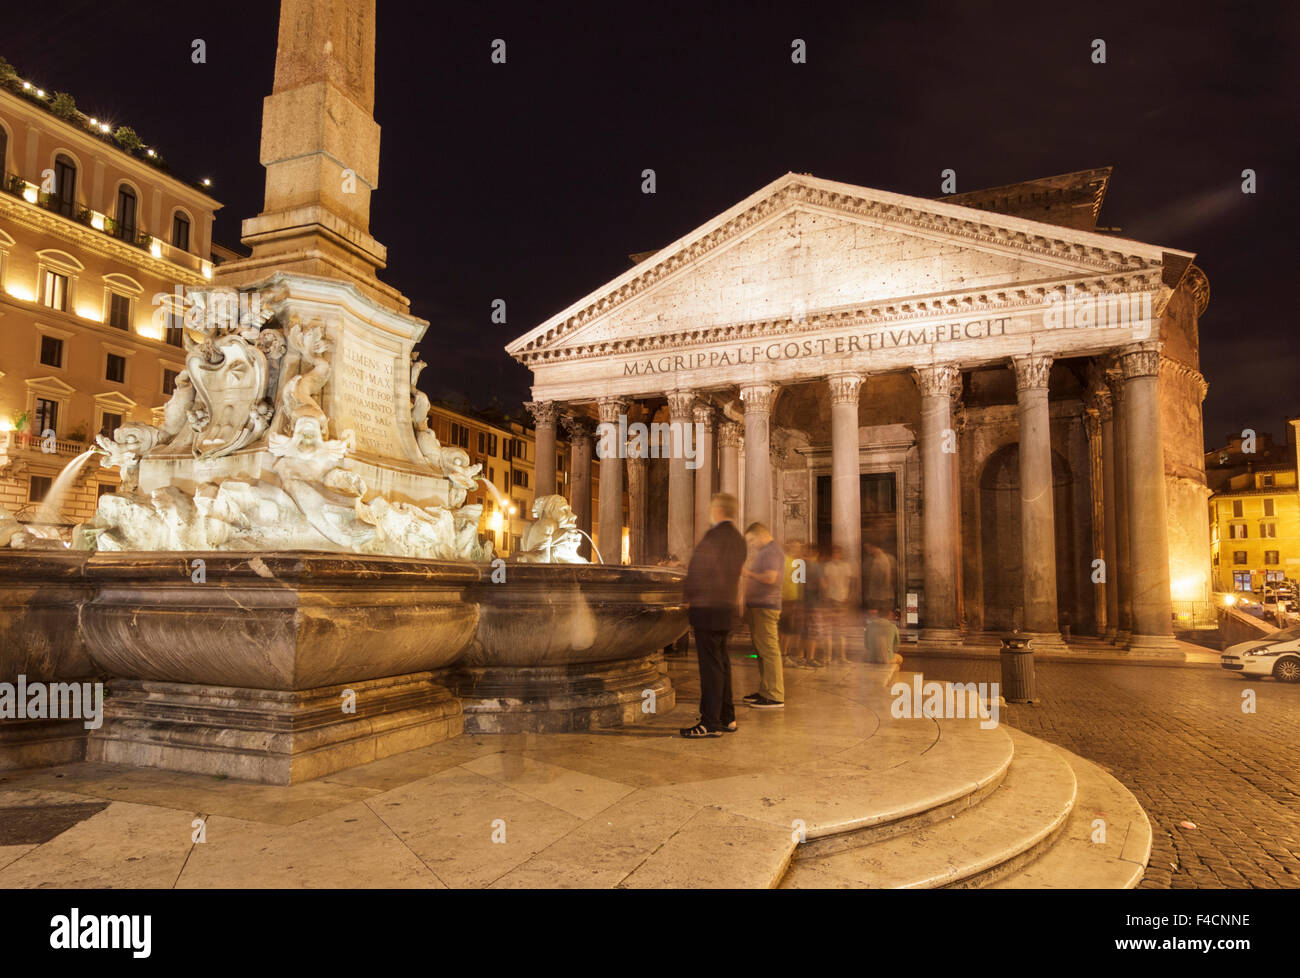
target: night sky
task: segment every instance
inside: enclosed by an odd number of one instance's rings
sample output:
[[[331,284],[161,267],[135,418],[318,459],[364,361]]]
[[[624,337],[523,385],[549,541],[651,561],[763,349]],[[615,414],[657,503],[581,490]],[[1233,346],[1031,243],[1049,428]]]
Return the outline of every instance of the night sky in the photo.
[[[1211,304],[1201,323],[1202,370],[1207,377],[1206,438],[1211,447],[1245,426],[1283,436],[1282,417],[1300,412],[1294,231],[1300,211],[1297,109],[1300,4],[1092,4],[1076,9],[1047,4],[899,3],[619,5],[615,12],[579,13],[570,5],[379,1],[376,116],[383,129],[379,190],[373,199],[371,230],[390,250],[384,279],[411,297],[413,313],[429,320],[423,383],[434,397],[460,394],[483,406],[493,392],[509,405],[528,397],[529,372],[508,359],[501,346],[630,266],[627,254],[660,248],[789,170],[926,198],[940,195],[940,171],[953,167],[961,192],[1106,164],[1116,168],[1099,223],[1132,238],[1194,252],[1211,285]],[[278,4],[271,0],[199,3],[91,1],[6,7],[0,54],[47,91],[68,91],[86,113],[132,127],[182,175],[213,179],[219,241],[237,245],[240,220],[261,211],[263,171],[258,162],[261,105],[272,84]],[[491,325],[491,302],[506,299],[509,323]],[[808,64],[791,64],[792,39],[807,41]],[[490,63],[492,39],[507,41],[507,64]],[[658,193],[641,194],[641,170],[656,170]],[[1258,173],[1258,194],[1240,193],[1244,168]],[[1093,38],[1106,40],[1108,64],[1090,62]],[[207,41],[207,64],[190,62],[194,38]]]

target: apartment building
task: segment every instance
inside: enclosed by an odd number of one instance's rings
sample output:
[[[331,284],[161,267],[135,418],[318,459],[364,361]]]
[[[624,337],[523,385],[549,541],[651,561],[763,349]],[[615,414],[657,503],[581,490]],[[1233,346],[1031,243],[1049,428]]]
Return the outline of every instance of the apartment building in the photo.
[[[46,499],[63,468],[92,445],[94,434],[110,434],[127,421],[151,422],[166,400],[183,365],[182,313],[176,299],[189,286],[201,286],[213,276],[213,214],[222,206],[203,189],[166,171],[157,152],[115,123],[78,112],[67,95],[53,96],[0,62],[0,329],[0,504],[23,521],[71,524],[92,516],[98,496],[120,484],[116,471],[99,468],[97,455],[88,459],[59,500]]]
[[[478,491],[470,494],[467,501],[484,505],[479,533],[490,536],[497,554],[507,557],[518,550],[524,528],[531,519],[535,491],[536,441],[533,427],[507,416],[475,411],[443,402],[435,402],[429,410],[430,426],[443,446],[458,446],[468,453],[473,463],[483,464],[481,477],[491,488],[481,482]],[[568,497],[568,444],[559,441],[556,446],[557,492]]]
[[[1269,434],[1234,436],[1223,447],[1206,455],[1207,480],[1212,491],[1209,502],[1213,586],[1216,591],[1260,593],[1268,582],[1300,579],[1300,490],[1295,449],[1300,423],[1300,417],[1289,422],[1292,433],[1290,443],[1275,443]]]

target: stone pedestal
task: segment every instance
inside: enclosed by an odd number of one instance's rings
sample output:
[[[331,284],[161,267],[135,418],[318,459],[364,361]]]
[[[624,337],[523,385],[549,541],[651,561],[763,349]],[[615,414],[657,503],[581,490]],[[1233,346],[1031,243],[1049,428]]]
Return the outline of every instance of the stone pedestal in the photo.
[[[460,703],[428,672],[301,690],[274,690],[116,679],[110,683],[104,726],[91,735],[87,760],[229,777],[266,784],[290,785],[457,736],[462,732]]]
[[[630,660],[576,665],[467,667],[459,671],[457,692],[464,715],[464,733],[558,733],[624,726],[670,710],[675,706],[675,692],[667,676],[661,674],[662,652]]]

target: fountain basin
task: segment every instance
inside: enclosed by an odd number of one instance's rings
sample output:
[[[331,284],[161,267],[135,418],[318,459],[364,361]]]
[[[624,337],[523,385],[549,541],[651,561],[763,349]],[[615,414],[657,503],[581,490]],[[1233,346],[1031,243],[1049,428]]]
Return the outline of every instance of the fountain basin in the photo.
[[[478,609],[465,598],[465,589],[478,581],[478,569],[465,563],[303,552],[255,555],[226,552],[100,553],[89,558],[85,575],[96,591],[82,611],[82,625],[92,658],[105,673],[130,679],[293,691],[443,669],[458,659],[474,635]],[[203,582],[193,579],[201,567]]]
[[[637,658],[665,647],[687,628],[682,572],[668,568],[608,566],[588,564],[509,564],[504,582],[492,583],[487,572],[468,596],[479,606],[477,633],[464,658],[468,666],[556,666]]]
[[[16,684],[21,675],[27,683],[94,682],[102,672],[92,661],[78,625],[78,610],[94,591],[84,576],[88,554],[60,550],[0,551],[0,682]],[[87,731],[82,719],[6,719],[0,719],[0,770],[74,762],[85,758]]]
[[[507,565],[505,583],[492,583],[493,567],[462,562],[316,552],[248,553],[228,552],[28,552],[0,555],[0,591],[5,680],[25,669],[29,679],[109,677],[102,726],[88,731],[77,721],[36,721],[31,729],[0,721],[0,766],[29,766],[80,759],[21,747],[33,738],[60,736],[89,760],[227,776],[272,784],[291,784],[469,732],[577,730],[633,722],[674,705],[660,650],[686,628],[681,572],[663,569],[547,564]]]
[[[661,651],[687,628],[681,572],[663,568],[637,568],[576,564],[509,564],[505,580],[494,584],[488,574],[469,594],[479,608],[477,634],[451,681],[462,706],[466,733],[561,732],[627,724],[674,706],[675,694],[663,668]]]

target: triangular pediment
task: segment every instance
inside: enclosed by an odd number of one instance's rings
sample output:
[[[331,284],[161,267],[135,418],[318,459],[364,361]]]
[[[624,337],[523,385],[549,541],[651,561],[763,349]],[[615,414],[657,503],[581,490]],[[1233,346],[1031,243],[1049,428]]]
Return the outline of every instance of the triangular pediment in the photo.
[[[655,254],[510,344],[507,352],[526,362],[553,351],[680,335],[727,325],[788,320],[856,310],[895,310],[908,315],[972,301],[1012,301],[1048,291],[1066,282],[1102,280],[1111,276],[1159,276],[1164,258],[1180,253],[1138,242],[988,212],[968,207],[789,174]]]

